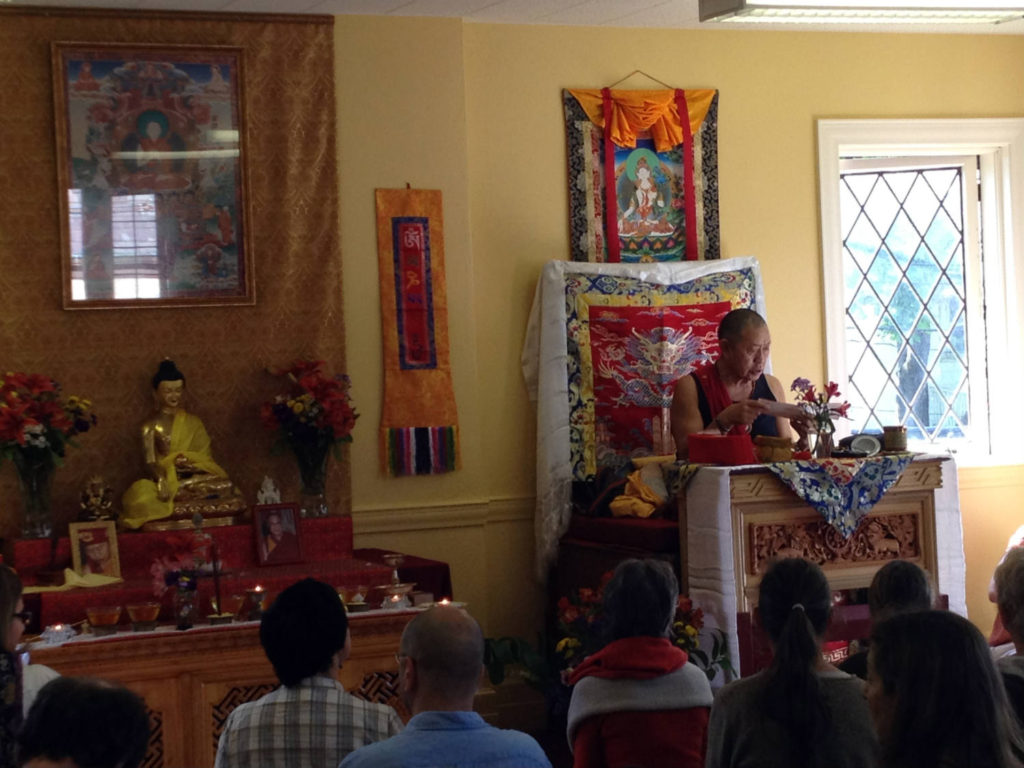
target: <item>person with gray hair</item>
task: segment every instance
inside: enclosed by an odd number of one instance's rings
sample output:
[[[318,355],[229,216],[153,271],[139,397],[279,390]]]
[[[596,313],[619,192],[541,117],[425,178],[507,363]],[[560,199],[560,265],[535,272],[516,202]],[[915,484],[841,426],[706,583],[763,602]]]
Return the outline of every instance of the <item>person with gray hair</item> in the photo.
[[[1024,549],[1014,548],[1009,550],[995,571],[994,578],[997,597],[998,614],[1013,643],[1014,653],[996,659],[996,666],[1001,675],[1009,701],[1017,716],[1019,722],[1024,723]]]
[[[357,749],[342,761],[341,768],[425,768],[442,765],[451,768],[550,768],[550,763],[538,743],[527,734],[512,730],[501,730],[486,723],[473,709],[474,698],[483,674],[484,641],[482,632],[476,621],[462,609],[450,606],[436,606],[414,617],[403,631],[398,655],[400,696],[413,716],[403,732],[386,740]]]
[[[669,639],[678,600],[677,579],[668,563],[655,559],[621,561],[604,590],[603,607],[609,642],[601,650],[585,659],[571,674],[569,682],[574,686],[568,714],[567,735],[577,768],[600,765],[611,768],[671,765],[683,768],[701,768],[704,764],[712,694],[706,674],[689,661],[687,654]]]

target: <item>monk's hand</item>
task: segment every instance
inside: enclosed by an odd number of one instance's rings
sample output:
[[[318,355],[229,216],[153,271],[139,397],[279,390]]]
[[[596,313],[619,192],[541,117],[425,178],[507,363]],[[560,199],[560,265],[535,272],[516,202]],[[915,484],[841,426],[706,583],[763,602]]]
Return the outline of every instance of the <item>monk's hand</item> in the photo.
[[[731,428],[738,425],[746,426],[748,430],[757,417],[768,412],[768,406],[761,400],[747,399],[733,403],[720,412],[716,420],[724,427]]]
[[[808,435],[811,430],[812,425],[811,418],[806,414],[800,417],[793,417],[789,419],[790,425],[796,433],[798,437],[796,445],[796,450],[806,450],[808,447]]]

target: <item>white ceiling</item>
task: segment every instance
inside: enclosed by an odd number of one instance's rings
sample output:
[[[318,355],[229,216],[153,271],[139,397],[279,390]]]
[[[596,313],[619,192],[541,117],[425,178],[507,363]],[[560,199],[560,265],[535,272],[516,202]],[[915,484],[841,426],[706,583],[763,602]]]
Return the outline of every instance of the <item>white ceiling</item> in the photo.
[[[698,0],[17,0],[18,5],[227,12],[347,14],[449,17],[460,18],[469,23],[496,23],[689,29],[702,28],[706,29],[767,28],[762,24],[699,24],[698,19]],[[821,26],[802,24],[786,25],[788,29],[876,32],[895,32],[1024,35],[1024,19],[997,25],[973,24],[951,25],[877,25],[855,24]],[[11,1],[0,0],[0,6]]]

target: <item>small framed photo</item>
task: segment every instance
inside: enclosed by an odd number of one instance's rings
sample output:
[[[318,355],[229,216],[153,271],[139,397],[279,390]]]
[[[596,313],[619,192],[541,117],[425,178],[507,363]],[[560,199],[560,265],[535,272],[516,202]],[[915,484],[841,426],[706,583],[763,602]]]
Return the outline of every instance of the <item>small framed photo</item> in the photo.
[[[91,522],[69,523],[69,532],[73,569],[79,575],[96,574],[121,578],[116,528],[114,521],[93,521]]]
[[[253,509],[253,524],[257,544],[258,560],[260,565],[274,565],[301,562],[301,551],[298,520],[298,504],[281,503],[277,504],[256,505]]]

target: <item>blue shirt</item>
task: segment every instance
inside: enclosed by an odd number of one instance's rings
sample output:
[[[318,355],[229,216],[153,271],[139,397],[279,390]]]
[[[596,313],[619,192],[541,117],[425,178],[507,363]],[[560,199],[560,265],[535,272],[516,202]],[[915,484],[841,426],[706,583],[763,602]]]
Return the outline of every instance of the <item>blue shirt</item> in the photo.
[[[537,742],[531,737],[519,731],[498,729],[488,724],[475,712],[448,712],[432,711],[419,713],[412,718],[401,733],[386,740],[360,748],[346,757],[341,763],[341,768],[551,768],[550,762]]]

